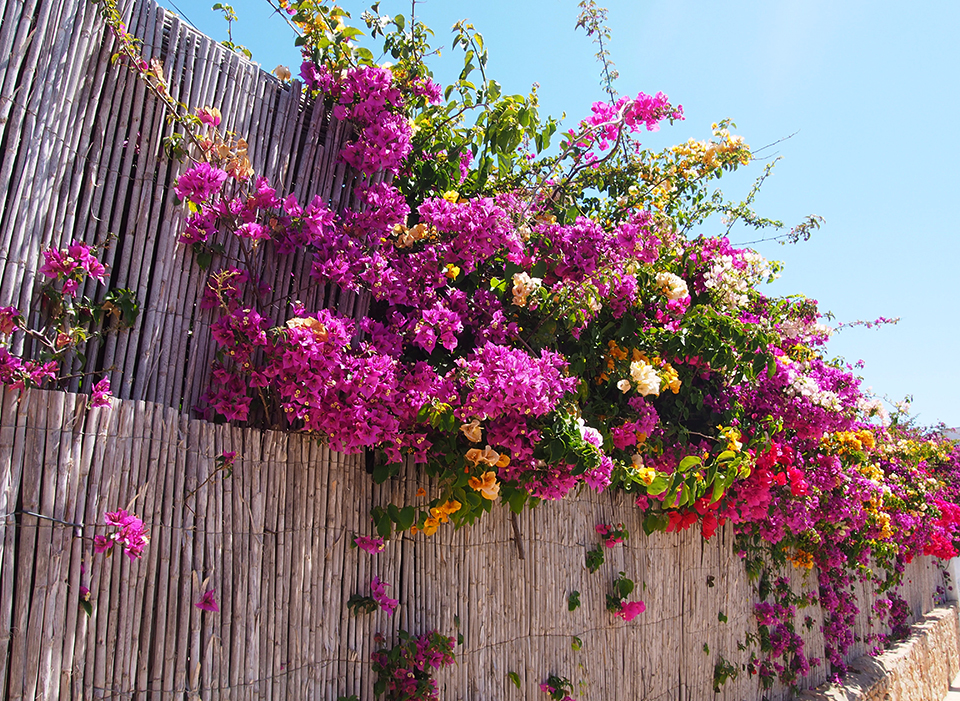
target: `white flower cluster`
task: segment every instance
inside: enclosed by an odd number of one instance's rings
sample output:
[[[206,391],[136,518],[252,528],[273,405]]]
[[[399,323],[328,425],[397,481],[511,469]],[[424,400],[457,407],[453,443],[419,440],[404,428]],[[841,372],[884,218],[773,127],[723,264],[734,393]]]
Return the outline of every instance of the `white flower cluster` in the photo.
[[[705,274],[704,283],[707,288],[715,292],[718,301],[733,309],[744,306],[748,300],[747,292],[762,281],[776,278],[767,260],[754,251],[748,250],[743,252],[740,258],[747,265],[743,267],[735,267],[733,256],[725,255],[714,258],[709,271]]]
[[[839,396],[835,393],[821,388],[814,379],[802,372],[809,369],[808,365],[804,363],[791,363],[786,365],[789,381],[786,390],[790,397],[801,397],[816,405],[832,411],[841,411],[842,405]]]
[[[636,391],[642,396],[651,395],[659,395],[661,383],[660,377],[652,366],[643,360],[631,362],[630,369],[631,378],[636,385]]]
[[[680,277],[670,272],[661,272],[656,275],[656,283],[658,287],[668,300],[673,301],[687,297],[689,293],[686,282]]]
[[[522,307],[526,306],[529,295],[535,291],[542,285],[542,278],[533,278],[526,272],[514,274],[513,279],[514,284],[512,289],[513,303],[518,306]]]
[[[880,398],[863,396],[858,401],[857,408],[866,418],[878,417],[882,426],[888,426],[890,423],[890,416],[885,406]]]
[[[824,336],[828,338],[833,334],[834,330],[832,327],[818,323],[810,323],[798,320],[788,319],[779,323],[779,329],[784,340],[793,340],[800,343],[809,344],[813,339]]]

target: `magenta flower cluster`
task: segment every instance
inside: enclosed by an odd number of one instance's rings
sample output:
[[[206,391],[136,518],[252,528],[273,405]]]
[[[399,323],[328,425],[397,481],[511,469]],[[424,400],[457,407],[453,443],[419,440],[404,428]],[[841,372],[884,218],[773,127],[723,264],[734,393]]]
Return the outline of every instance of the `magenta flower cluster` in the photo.
[[[391,649],[381,648],[372,654],[373,671],[378,675],[378,684],[387,698],[414,701],[439,701],[439,693],[436,681],[433,677],[434,671],[454,663],[454,640],[435,631],[429,631],[419,636],[414,636],[400,631],[401,642]],[[381,645],[385,644],[384,638],[378,634],[375,639]]]
[[[105,513],[104,518],[106,525],[117,529],[106,535],[100,535],[94,536],[94,549],[97,554],[110,551],[115,545],[119,545],[131,560],[139,559],[142,555],[144,549],[149,541],[148,533],[141,519],[122,509],[117,511]]]

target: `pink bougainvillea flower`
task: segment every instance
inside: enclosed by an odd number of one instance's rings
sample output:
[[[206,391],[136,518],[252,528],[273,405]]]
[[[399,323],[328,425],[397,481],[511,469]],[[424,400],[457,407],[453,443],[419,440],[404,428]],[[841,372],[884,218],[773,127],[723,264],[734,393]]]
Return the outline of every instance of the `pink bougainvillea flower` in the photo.
[[[111,392],[110,381],[108,377],[104,377],[101,381],[94,385],[91,397],[91,407],[110,407],[110,402]]]
[[[213,612],[219,612],[219,607],[215,598],[215,590],[209,588],[202,596],[200,600],[195,603],[195,607],[204,611]]]
[[[367,552],[374,553],[382,551],[385,547],[385,543],[382,537],[357,536],[353,539],[357,547]]]
[[[113,512],[106,512],[104,516],[106,525],[117,527],[118,531],[108,536],[95,536],[94,541],[95,552],[100,553],[107,551],[115,544],[119,543],[125,552],[131,560],[139,559],[142,555],[143,551],[150,539],[141,519],[123,509]]]
[[[196,108],[196,113],[201,122],[216,127],[220,125],[222,117],[220,110],[216,107],[206,107]]]
[[[645,610],[645,604],[641,600],[636,602],[622,602],[620,610],[614,614],[626,621],[630,621]]]
[[[385,591],[390,585],[380,580],[376,575],[371,582],[371,589],[373,594],[373,598],[382,609],[386,611],[388,615],[392,615],[399,604],[398,600],[387,597]]]

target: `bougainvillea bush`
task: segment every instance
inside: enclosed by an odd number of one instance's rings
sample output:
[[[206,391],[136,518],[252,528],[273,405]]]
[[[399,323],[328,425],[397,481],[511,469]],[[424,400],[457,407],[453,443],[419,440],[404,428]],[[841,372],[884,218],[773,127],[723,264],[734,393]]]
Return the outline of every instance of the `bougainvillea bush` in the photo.
[[[423,537],[472,522],[502,501],[515,511],[583,489],[621,490],[637,503],[646,533],[696,528],[708,539],[725,523],[731,524],[748,568],[759,577],[778,564],[817,570],[829,662],[842,672],[856,605],[844,592],[865,563],[888,573],[877,586],[893,588],[905,562],[920,555],[954,556],[959,519],[958,447],[884,409],[864,393],[852,367],[828,358],[829,332],[813,299],[768,297],[762,289],[780,267],[716,234],[738,220],[755,227],[783,226],[712,189],[715,178],[751,164],[751,149],[727,121],[713,125],[708,136],[653,153],[639,143],[644,133],[684,118],[682,109],[661,93],[617,96],[608,77],[609,100],[585,109],[583,120],[564,134],[538,114],[536,93],[508,96],[487,74],[482,37],[464,22],[454,27],[455,44],[465,52],[460,79],[443,89],[431,79],[427,29],[404,18],[364,13],[368,37],[382,41],[390,64],[376,61],[341,8],[304,0],[281,3],[301,32],[301,78],[314,97],[354,130],[339,156],[357,175],[358,208],[334,211],[320,197],[305,202],[252,171],[243,139],[219,131],[221,106],[197,105],[177,118],[192,143],[175,191],[189,211],[180,240],[211,268],[203,301],[219,351],[199,413],[209,418],[308,432],[340,452],[375,452],[374,480],[386,481],[408,460],[438,479],[439,492],[373,513],[382,538],[398,527]],[[291,286],[325,284],[370,295],[369,312],[358,319],[303,306],[292,293],[280,307],[257,278],[267,258],[308,255],[311,276]],[[785,595],[757,605],[759,653],[752,668],[765,680],[792,681],[810,668],[792,623],[799,603]],[[795,240],[809,235],[812,219],[781,235]],[[121,26],[113,26],[133,59],[135,47]],[[132,61],[130,65],[163,85],[155,70]],[[784,586],[778,579],[760,598]]]

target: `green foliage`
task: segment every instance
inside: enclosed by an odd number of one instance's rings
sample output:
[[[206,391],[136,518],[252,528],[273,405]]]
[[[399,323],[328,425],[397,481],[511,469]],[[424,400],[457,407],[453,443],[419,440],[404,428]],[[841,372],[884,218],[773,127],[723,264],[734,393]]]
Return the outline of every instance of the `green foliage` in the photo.
[[[733,664],[720,655],[714,667],[713,682],[713,692],[720,693],[722,686],[729,680],[735,680],[739,673],[738,668]]]
[[[569,594],[568,599],[568,610],[572,612],[573,611],[580,607],[581,603],[580,598],[580,592],[576,590]]]
[[[228,39],[220,42],[222,45],[231,50],[243,55],[248,59],[252,59],[252,52],[246,47],[233,42],[232,31],[232,26],[234,22],[238,21],[238,17],[233,7],[228,4],[218,2],[212,6],[212,10],[221,12],[227,24],[227,29]]]
[[[347,602],[347,608],[355,615],[359,615],[368,614],[376,611],[380,607],[372,597],[353,594]]]
[[[596,573],[604,562],[604,548],[602,544],[598,544],[592,549],[587,552],[586,557],[586,566],[591,573]]]

